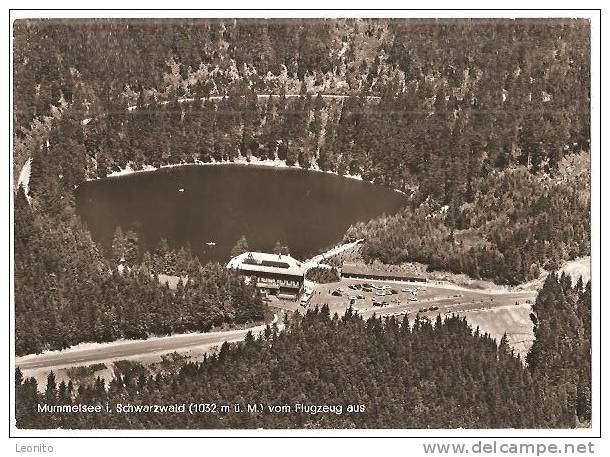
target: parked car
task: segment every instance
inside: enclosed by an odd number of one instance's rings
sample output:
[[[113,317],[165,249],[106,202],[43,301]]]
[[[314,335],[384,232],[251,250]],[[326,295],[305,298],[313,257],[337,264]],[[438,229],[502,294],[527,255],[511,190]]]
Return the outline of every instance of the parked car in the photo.
[[[420,308],[419,311],[420,313],[424,313],[428,311],[428,309],[426,308]]]
[[[429,309],[429,311],[435,311],[439,309],[439,307],[437,306],[431,306]]]
[[[332,293],[333,296],[342,296],[342,293],[338,290],[334,290]]]
[[[398,294],[398,291],[394,289],[392,289],[391,288],[390,293],[394,295]]]
[[[361,294],[358,294],[357,297],[357,299],[365,299],[365,296]]]

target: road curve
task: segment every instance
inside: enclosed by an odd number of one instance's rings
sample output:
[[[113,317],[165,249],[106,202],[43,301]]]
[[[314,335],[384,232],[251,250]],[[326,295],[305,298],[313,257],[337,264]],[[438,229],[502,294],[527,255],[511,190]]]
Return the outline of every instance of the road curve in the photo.
[[[75,365],[84,365],[104,361],[184,350],[200,346],[209,346],[220,345],[225,342],[241,341],[250,330],[255,334],[264,330],[265,324],[250,328],[218,332],[182,334],[145,340],[129,341],[121,341],[101,344],[80,349],[76,347],[62,351],[51,351],[41,354],[29,355],[16,358],[16,366],[23,370],[28,370]],[[273,322],[277,322],[279,316],[275,315]]]

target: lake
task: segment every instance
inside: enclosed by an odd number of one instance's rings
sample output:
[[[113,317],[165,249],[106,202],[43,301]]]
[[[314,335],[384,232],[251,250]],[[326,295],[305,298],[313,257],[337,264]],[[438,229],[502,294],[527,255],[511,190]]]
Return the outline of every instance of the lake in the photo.
[[[331,174],[295,169],[233,164],[209,166],[181,166],[85,182],[77,188],[77,211],[87,225],[94,239],[109,250],[116,226],[121,226],[124,232],[131,229],[139,233],[141,246],[145,249],[152,251],[161,237],[165,237],[173,248],[189,244],[202,261],[228,262],[231,249],[242,235],[246,236],[250,249],[257,251],[271,251],[277,240],[289,247],[291,255],[302,260],[340,242],[348,227],[358,221],[366,221],[378,215],[396,213],[406,202],[406,196],[377,185]]]

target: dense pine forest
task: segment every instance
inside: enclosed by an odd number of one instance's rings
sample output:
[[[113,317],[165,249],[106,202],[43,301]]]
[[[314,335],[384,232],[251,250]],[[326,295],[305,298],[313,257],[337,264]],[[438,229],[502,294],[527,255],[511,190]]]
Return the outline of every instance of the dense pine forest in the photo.
[[[17,372],[17,425],[26,428],[261,428],[543,428],[583,426],[591,417],[590,331],[590,284],[571,284],[570,277],[553,275],[547,279],[533,309],[537,320],[536,343],[528,356],[529,366],[514,356],[504,337],[499,343],[469,327],[465,320],[454,316],[429,320],[416,316],[413,323],[406,317],[400,323],[395,317],[363,319],[349,308],[341,318],[329,315],[328,307],[312,310],[292,320],[287,330],[279,332],[275,324],[257,339],[249,335],[244,342],[223,345],[218,353],[199,363],[187,363],[178,372],[149,376],[138,370],[119,374],[107,386],[100,379],[93,385],[76,387],[70,382],[57,384],[51,373],[44,393],[39,393],[34,378],[24,380]],[[117,405],[188,404],[192,402],[222,405],[242,404],[243,412],[169,413],[126,413],[116,410]],[[38,403],[52,405],[111,405],[112,412],[90,413],[36,413]],[[343,406],[342,413],[269,413],[267,405],[293,405],[298,404]],[[247,412],[246,404],[263,404],[265,411]],[[356,407],[357,412],[349,412],[348,405]],[[558,315],[551,310],[560,307]]]
[[[22,21],[15,24],[15,164],[19,167],[31,158],[32,181],[28,191],[38,205],[71,205],[73,188],[86,178],[101,177],[120,169],[183,163],[271,159],[291,165],[357,176],[408,193],[413,203],[396,219],[374,221],[358,232],[366,238],[366,256],[386,262],[420,261],[435,269],[446,269],[509,284],[535,279],[541,269],[553,270],[563,261],[590,253],[589,240],[589,23],[579,20],[345,20],[222,20],[164,23],[141,21],[99,21],[86,25],[72,21]],[[40,208],[45,213],[61,212],[61,208]]]
[[[269,312],[255,289],[217,264],[201,265],[188,246],[171,246],[163,239],[153,253],[139,247],[138,233],[118,227],[110,251],[97,245],[76,213],[74,191],[86,179],[102,178],[121,169],[176,164],[267,160],[361,178],[405,193],[410,201],[400,213],[356,224],[345,234],[346,239],[364,238],[363,258],[393,264],[410,261],[511,285],[537,278],[542,269],[557,270],[563,261],[590,254],[590,29],[588,21],[564,19],[479,20],[222,20],[21,20],[14,23],[15,327],[17,355],[64,348],[82,342],[138,338],[262,321]],[[418,317],[411,326],[392,319],[363,319],[349,310],[342,318],[329,316],[326,307],[292,320],[286,332],[271,328],[260,338],[251,337],[181,371],[150,378],[144,374],[120,375],[106,387],[101,380],[93,386],[56,385],[52,375],[42,396],[33,380],[17,376],[17,420],[20,427],[196,428],[311,427],[575,427],[591,421],[590,352],[590,286],[550,274],[533,308],[536,340],[525,362],[513,356],[504,339],[498,344],[454,316],[431,323]],[[360,414],[287,416],[266,414],[200,415],[102,414],[83,416],[35,414],[34,404],[190,402],[196,398],[219,403],[322,403],[367,405]],[[175,291],[157,280],[158,274],[181,277]],[[20,186],[16,179],[27,162],[32,170]]]
[[[113,241],[113,252],[105,256],[101,255],[85,228],[72,216],[60,226],[48,216],[32,211],[21,187],[15,202],[15,229],[18,234],[15,241],[15,279],[16,283],[15,322],[16,339],[15,346],[17,355],[39,352],[45,349],[62,349],[85,341],[104,342],[124,338],[146,338],[152,335],[165,335],[190,331],[207,331],[222,324],[257,322],[263,320],[268,310],[253,285],[246,285],[242,279],[219,264],[201,265],[188,249],[171,250],[164,239],[153,253],[140,253],[135,233],[118,229]],[[171,290],[167,284],[159,285],[158,275],[180,276],[176,290]]]
[[[501,284],[515,285],[537,278],[543,268],[547,270],[558,270],[564,260],[590,255],[590,171],[588,153],[565,157],[552,175],[540,175],[529,173],[525,167],[521,166],[491,173],[477,181],[475,197],[458,208],[448,205],[440,208],[429,200],[415,207],[407,207],[397,215],[380,217],[366,223],[359,223],[351,227],[346,234],[345,240],[365,239],[362,255],[366,261],[378,259],[391,265],[407,261],[417,261],[428,265],[428,269],[465,273],[474,278],[487,278]]]

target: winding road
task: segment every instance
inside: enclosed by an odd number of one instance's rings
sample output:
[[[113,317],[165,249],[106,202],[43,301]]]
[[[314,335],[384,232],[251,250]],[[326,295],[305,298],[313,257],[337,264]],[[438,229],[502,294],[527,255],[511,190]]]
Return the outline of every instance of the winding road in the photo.
[[[234,342],[243,340],[248,332],[252,331],[255,335],[263,331],[266,325],[261,325],[244,329],[215,332],[179,334],[165,337],[156,337],[145,340],[122,340],[106,343],[86,344],[59,351],[50,351],[40,354],[32,354],[16,358],[16,366],[23,371],[46,369],[56,369],[60,367],[81,366],[133,357],[139,358],[172,352],[183,352],[189,349],[218,346],[226,342]],[[336,246],[324,253],[310,259],[305,262],[308,268],[319,264],[323,259],[340,253],[351,248],[363,240],[357,241]],[[279,314],[275,314],[272,323],[277,323],[279,319]],[[277,325],[281,329],[284,325]]]
[[[210,347],[220,345],[226,342],[242,341],[250,330],[256,335],[264,330],[267,325],[260,325],[250,328],[217,332],[181,334],[144,340],[119,341],[108,343],[90,344],[80,348],[78,346],[61,351],[51,351],[40,354],[33,354],[16,358],[16,364],[22,371],[46,368],[55,368],[64,366],[89,365],[95,363],[123,359],[130,357],[159,354],[177,351],[178,352],[197,347]],[[279,320],[277,313],[271,323],[275,323]]]

